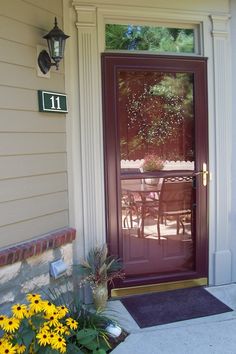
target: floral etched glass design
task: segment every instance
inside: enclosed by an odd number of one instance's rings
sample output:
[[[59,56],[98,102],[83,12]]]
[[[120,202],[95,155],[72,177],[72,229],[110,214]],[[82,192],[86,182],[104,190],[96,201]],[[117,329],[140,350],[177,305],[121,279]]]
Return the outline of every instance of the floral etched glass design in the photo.
[[[118,112],[119,116],[120,146],[120,160],[140,160],[155,155],[162,161],[168,160],[173,161],[188,161],[193,162],[195,157],[194,124],[193,80],[193,73],[174,73],[146,71],[120,71],[118,76],[119,94],[119,103]],[[158,162],[152,159],[151,164],[155,164]]]

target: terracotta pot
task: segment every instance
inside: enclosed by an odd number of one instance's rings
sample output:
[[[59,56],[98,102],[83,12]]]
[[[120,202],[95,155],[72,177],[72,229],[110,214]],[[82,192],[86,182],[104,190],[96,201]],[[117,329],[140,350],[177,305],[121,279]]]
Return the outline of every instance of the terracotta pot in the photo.
[[[108,298],[108,294],[107,283],[103,283],[99,285],[94,289],[93,290],[93,297],[95,308],[101,310],[105,309],[107,302]]]

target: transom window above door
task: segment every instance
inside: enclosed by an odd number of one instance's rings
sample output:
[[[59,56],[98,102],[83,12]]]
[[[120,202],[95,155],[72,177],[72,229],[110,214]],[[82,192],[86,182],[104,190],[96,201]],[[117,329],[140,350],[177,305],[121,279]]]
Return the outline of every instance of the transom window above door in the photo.
[[[122,24],[106,24],[105,29],[105,46],[106,50],[139,51],[162,53],[166,52],[171,53],[192,53],[199,54],[198,43],[198,29],[196,26],[191,28],[171,27],[165,27],[161,26],[159,27],[144,25]]]

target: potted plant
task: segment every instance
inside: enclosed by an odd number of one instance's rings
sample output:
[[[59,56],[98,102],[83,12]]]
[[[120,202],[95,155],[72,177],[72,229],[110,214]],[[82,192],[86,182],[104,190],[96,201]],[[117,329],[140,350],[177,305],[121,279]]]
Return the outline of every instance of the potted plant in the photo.
[[[114,278],[124,278],[124,273],[122,269],[122,264],[119,259],[108,255],[107,245],[106,244],[100,247],[95,247],[90,250],[87,256],[86,260],[82,261],[79,267],[82,272],[82,279],[80,282],[80,286],[88,283],[92,290],[94,303],[96,309],[105,309],[108,298],[108,284],[113,282]]]
[[[163,169],[164,165],[163,161],[160,158],[160,157],[155,154],[149,154],[145,156],[144,161],[142,165],[143,172],[150,172],[157,171]],[[159,180],[159,178],[145,178],[145,183],[150,184],[158,184]]]

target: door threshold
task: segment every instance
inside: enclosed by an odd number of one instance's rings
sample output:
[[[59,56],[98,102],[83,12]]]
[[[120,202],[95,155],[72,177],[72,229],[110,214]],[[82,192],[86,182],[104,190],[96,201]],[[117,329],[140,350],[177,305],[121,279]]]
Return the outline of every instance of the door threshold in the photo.
[[[179,281],[162,283],[156,284],[145,285],[132,287],[120,288],[116,288],[111,290],[111,297],[114,298],[132,295],[136,295],[154,292],[160,292],[184,288],[199,286],[203,286],[208,284],[208,278],[198,278],[196,279],[192,279]]]

